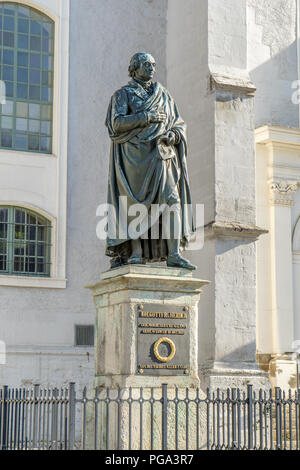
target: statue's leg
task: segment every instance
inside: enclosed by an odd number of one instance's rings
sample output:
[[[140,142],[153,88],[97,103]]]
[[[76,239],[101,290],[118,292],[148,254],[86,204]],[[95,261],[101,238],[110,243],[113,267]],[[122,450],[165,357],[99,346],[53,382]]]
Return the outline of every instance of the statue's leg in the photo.
[[[143,264],[142,253],[142,249],[141,240],[139,239],[137,240],[131,240],[131,243],[132,253],[129,259],[128,260],[128,264]]]
[[[181,205],[178,202],[176,205],[172,205],[172,208],[170,208],[170,212],[169,223],[170,224],[169,231],[170,236],[167,240],[168,250],[168,254],[167,263],[168,267],[176,267],[183,268],[191,270],[195,270],[197,266],[195,266],[181,256],[179,252],[180,248],[180,243],[182,235]]]

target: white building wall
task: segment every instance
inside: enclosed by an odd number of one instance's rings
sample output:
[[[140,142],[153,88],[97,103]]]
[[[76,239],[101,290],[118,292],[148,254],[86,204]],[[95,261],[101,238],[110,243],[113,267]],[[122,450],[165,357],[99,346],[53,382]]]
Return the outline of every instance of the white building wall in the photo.
[[[151,2],[136,0],[70,0],[70,19],[62,16],[60,0],[36,0],[35,5],[48,6],[54,14],[70,28],[69,73],[68,91],[62,87],[58,91],[64,101],[68,96],[68,185],[66,223],[67,229],[66,275],[67,279],[66,288],[0,287],[1,304],[0,309],[0,338],[7,344],[7,365],[0,365],[0,383],[14,385],[37,383],[48,385],[62,384],[71,381],[77,382],[80,386],[92,382],[94,373],[93,348],[74,348],[74,325],[93,324],[95,316],[92,296],[84,287],[100,279],[100,273],[108,268],[109,264],[104,255],[104,244],[96,238],[96,210],[98,205],[106,201],[106,193],[110,142],[104,123],[110,97],[115,90],[129,81],[127,69],[131,55],[140,50],[148,50],[157,58],[159,82],[166,83],[166,15],[167,1]],[[46,211],[51,197],[45,184],[39,204],[40,209]],[[55,172],[44,166],[43,177],[48,183]],[[16,174],[20,171],[23,160],[16,155]],[[62,38],[62,50],[68,54],[66,38]],[[63,253],[59,253],[58,260],[63,263]],[[33,175],[39,185],[41,179]],[[51,210],[59,206],[53,203]],[[0,202],[7,201],[6,200],[2,195]]]

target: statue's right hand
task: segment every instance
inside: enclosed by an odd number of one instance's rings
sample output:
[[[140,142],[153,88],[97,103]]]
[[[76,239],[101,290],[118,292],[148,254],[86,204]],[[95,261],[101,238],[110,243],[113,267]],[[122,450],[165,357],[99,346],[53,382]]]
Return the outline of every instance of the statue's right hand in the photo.
[[[150,123],[161,123],[166,121],[167,117],[166,113],[157,111],[150,111],[148,114],[148,118]]]

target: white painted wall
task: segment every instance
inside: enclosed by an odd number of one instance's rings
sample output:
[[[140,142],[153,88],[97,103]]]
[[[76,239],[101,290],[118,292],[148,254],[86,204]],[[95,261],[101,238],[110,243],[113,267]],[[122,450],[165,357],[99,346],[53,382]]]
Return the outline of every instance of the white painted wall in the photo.
[[[17,190],[13,199],[11,192],[5,196],[2,191],[7,190],[7,184],[0,187],[0,202],[22,198],[31,204],[30,191],[38,194],[37,204],[40,209],[64,220],[67,227],[67,250],[65,259],[62,249],[57,256],[59,270],[66,261],[67,284],[65,289],[18,287],[0,286],[0,339],[7,343],[8,361],[6,365],[0,365],[0,384],[15,385],[37,383],[48,385],[60,384],[72,380],[82,385],[92,381],[94,373],[93,357],[91,348],[74,348],[74,325],[94,324],[95,312],[92,297],[84,287],[98,280],[102,271],[108,268],[108,261],[104,255],[104,244],[96,238],[96,210],[98,205],[106,200],[106,192],[110,142],[104,124],[106,112],[110,97],[115,90],[129,81],[127,70],[131,56],[139,50],[148,50],[157,58],[158,68],[157,79],[166,84],[166,20],[167,0],[151,2],[136,0],[71,0],[69,21],[64,12],[65,0],[35,0],[45,7],[49,7],[66,32],[70,28],[69,68],[67,63],[68,53],[68,37],[61,37],[61,53],[69,72],[68,91],[65,82],[56,81],[58,99],[65,105],[68,98],[68,137],[63,127],[58,126],[57,133],[68,139],[68,168],[64,164],[60,170],[60,155],[49,157],[27,156],[28,166],[35,167],[30,185],[20,176]],[[55,199],[56,189],[60,194],[64,192],[64,183],[59,176],[68,169],[67,212],[64,214],[63,199]],[[25,156],[13,155],[9,163],[16,163],[12,175],[20,175]],[[40,184],[44,178],[45,185]],[[5,162],[9,157],[5,154]]]

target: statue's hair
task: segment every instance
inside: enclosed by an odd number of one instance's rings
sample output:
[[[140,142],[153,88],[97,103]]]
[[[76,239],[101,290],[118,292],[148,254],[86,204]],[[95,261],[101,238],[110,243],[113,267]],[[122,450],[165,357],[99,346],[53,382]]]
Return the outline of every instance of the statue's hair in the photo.
[[[145,52],[138,52],[140,53],[136,53],[131,59],[130,64],[128,69],[129,75],[132,78],[136,77],[135,76],[135,71],[139,68],[141,61],[142,57],[143,57],[146,55],[151,55]]]

